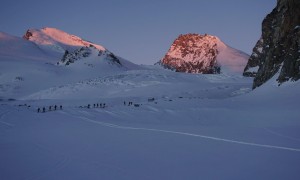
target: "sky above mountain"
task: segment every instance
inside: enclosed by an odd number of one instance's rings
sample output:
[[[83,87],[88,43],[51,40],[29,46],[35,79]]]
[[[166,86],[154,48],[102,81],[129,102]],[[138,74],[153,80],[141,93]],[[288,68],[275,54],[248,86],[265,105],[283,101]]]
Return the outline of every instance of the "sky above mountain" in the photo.
[[[250,54],[256,42],[261,34],[261,23],[263,19],[276,6],[276,0],[246,0],[242,1],[230,0],[225,1],[215,0],[187,0],[183,1],[179,0],[154,0],[150,1],[140,0],[91,0],[81,1],[75,0],[71,1],[57,0],[46,1],[34,0],[18,0],[12,1],[6,0],[2,0],[0,8],[0,30],[16,36],[23,36],[28,28],[54,27],[104,46],[118,55],[138,64],[153,64],[163,57],[172,43],[179,34],[192,33],[205,33],[218,36],[221,40],[233,47]]]

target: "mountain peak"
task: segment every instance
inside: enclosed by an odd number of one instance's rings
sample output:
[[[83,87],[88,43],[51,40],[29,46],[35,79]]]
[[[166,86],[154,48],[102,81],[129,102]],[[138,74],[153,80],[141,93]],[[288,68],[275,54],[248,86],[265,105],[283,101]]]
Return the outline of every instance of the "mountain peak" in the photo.
[[[211,74],[220,73],[220,67],[223,72],[228,70],[232,72],[242,72],[249,56],[242,52],[232,48],[228,46],[224,43],[216,36],[205,34],[204,35],[193,33],[187,34],[182,34],[178,36],[173,43],[167,53],[164,57],[160,62],[162,65],[168,68],[174,69],[179,72],[196,73]]]
[[[88,47],[92,45],[101,51],[105,51],[106,49],[102,46],[86,41],[77,36],[69,34],[61,30],[55,28],[45,27],[41,29],[31,29],[27,30],[27,31],[23,37],[23,38],[33,42],[39,46],[43,49],[50,49],[54,51],[56,51],[60,53],[64,53],[66,49],[67,50],[71,52],[74,51],[79,48],[84,47]]]
[[[31,42],[37,46],[37,47],[55,60],[57,65],[68,65],[78,60],[85,59],[92,59],[98,61],[104,60],[111,64],[122,65],[119,58],[102,46],[88,41],[84,40],[78,36],[69,34],[61,30],[54,28],[46,27],[41,29],[28,29],[23,38],[27,41]]]

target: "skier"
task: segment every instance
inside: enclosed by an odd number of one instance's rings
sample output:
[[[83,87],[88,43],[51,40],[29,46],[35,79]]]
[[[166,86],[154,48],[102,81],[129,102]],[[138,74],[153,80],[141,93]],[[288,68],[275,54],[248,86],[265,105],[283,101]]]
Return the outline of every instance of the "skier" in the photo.
[[[39,113],[40,112],[40,108],[38,108],[37,112]]]
[[[60,110],[62,110],[62,105],[60,105]]]
[[[55,105],[54,108],[55,111],[57,109],[57,105]]]
[[[44,108],[43,106],[43,112],[47,111],[46,110],[45,106]]]
[[[90,108],[90,104],[88,104],[87,108]]]

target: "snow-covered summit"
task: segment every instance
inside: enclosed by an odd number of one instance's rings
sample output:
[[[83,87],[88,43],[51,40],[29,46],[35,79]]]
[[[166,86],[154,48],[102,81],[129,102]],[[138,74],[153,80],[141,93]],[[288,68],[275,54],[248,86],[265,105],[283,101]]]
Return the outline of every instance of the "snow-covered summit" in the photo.
[[[47,28],[37,29],[29,29],[23,37],[23,38],[33,42],[39,46],[43,49],[50,49],[57,52],[64,53],[66,49],[67,50],[69,51],[73,51],[81,47],[87,47],[91,45],[95,47],[99,50],[101,51],[105,51],[106,50],[103,46],[92,43],[84,40],[77,36],[69,34],[61,30],[55,29],[57,28],[53,28],[45,27]]]
[[[123,65],[122,64],[118,57],[108,50],[102,46],[88,41],[84,40],[78,36],[69,34],[59,29],[46,27],[41,29],[31,29],[27,30],[27,31],[23,37],[23,39],[31,42],[37,45],[37,47],[47,54],[55,59],[54,63],[61,65],[70,65],[70,63],[74,63],[75,61],[89,58],[95,61],[106,61],[111,64]]]
[[[162,60],[160,62],[163,66],[174,69],[180,72],[196,73],[213,74],[223,72],[235,72],[242,73],[245,66],[247,62],[249,56],[245,53],[231,47],[222,42],[218,37],[210,35],[190,34],[184,34],[186,35],[181,35],[174,41],[169,50]]]

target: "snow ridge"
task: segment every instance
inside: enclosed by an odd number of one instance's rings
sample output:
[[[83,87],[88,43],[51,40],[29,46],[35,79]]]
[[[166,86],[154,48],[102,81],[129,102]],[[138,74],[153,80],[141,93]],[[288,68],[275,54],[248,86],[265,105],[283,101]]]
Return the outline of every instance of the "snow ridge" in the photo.
[[[45,27],[47,28],[42,28],[41,30],[37,29],[29,29],[23,37],[23,38],[33,42],[40,46],[41,48],[45,49],[49,49],[62,53],[66,50],[70,51],[74,51],[80,47],[87,47],[91,45],[92,45],[101,51],[105,51],[106,49],[102,46],[86,41],[74,35],[71,35],[63,31],[53,28]]]
[[[23,37],[24,39],[34,43],[41,49],[49,55],[57,59],[55,63],[59,65],[70,65],[70,63],[73,63],[78,60],[87,58],[94,54],[94,59],[99,60],[108,60],[108,63],[121,65],[120,61],[113,53],[109,51],[105,48],[103,46],[86,41],[77,36],[69,34],[63,31],[53,28],[46,27],[41,29],[29,29]]]

